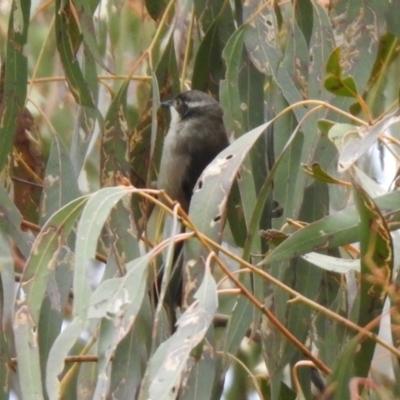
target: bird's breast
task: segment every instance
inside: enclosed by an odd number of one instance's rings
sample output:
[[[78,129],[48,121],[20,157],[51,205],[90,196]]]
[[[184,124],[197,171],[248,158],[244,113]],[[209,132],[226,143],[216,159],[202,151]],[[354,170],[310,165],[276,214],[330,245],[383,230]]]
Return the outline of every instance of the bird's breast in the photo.
[[[179,201],[183,206],[186,200],[182,188],[182,181],[188,165],[188,155],[181,151],[182,145],[181,141],[184,134],[177,126],[171,126],[170,129],[165,138],[161,160],[159,174],[157,184],[158,189],[163,190],[173,199]]]

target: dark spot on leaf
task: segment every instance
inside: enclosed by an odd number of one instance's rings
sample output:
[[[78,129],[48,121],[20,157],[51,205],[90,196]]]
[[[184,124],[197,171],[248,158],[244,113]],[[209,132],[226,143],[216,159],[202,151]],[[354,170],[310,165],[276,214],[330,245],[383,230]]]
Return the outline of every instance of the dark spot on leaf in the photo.
[[[216,216],[213,220],[215,222],[219,222],[221,218],[221,216],[220,215]]]
[[[230,154],[228,155],[227,155],[225,159],[228,160],[234,157],[232,156],[234,155]]]
[[[201,189],[203,185],[203,181],[201,180],[199,180],[198,183],[198,189]]]
[[[282,216],[284,211],[283,207],[276,201],[274,199],[273,201],[272,218],[278,218]]]

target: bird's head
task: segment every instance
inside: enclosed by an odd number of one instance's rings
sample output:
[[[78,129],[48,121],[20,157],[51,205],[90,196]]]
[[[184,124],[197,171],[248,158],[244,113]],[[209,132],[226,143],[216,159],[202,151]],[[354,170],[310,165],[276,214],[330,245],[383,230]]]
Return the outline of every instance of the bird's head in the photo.
[[[162,106],[170,109],[172,122],[178,122],[192,118],[211,117],[215,116],[221,118],[222,116],[222,110],[219,104],[215,99],[203,92],[196,90],[191,90],[179,94],[172,99],[161,103]]]

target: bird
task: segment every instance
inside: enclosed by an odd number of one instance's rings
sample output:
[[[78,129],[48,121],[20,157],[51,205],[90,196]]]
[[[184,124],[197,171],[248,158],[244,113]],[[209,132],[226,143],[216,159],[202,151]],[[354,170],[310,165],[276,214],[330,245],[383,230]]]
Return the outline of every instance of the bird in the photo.
[[[157,188],[164,191],[171,199],[178,201],[184,210],[188,212],[195,185],[204,170],[218,154],[228,146],[229,142],[223,120],[223,110],[218,102],[208,94],[197,90],[189,90],[176,95],[173,99],[162,102],[161,106],[169,109],[171,116],[169,129],[164,141],[157,183]]]

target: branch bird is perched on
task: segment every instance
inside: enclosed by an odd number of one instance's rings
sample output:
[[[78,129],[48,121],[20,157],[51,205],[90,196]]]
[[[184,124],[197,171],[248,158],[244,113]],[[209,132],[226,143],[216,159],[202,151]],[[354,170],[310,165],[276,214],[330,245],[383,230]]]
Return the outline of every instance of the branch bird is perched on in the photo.
[[[171,100],[160,104],[164,107],[169,107],[171,114],[171,120],[169,130],[165,138],[161,160],[157,185],[158,189],[164,190],[173,200],[177,200],[187,213],[194,187],[201,174],[206,167],[216,156],[220,152],[229,145],[227,134],[223,122],[223,111],[218,102],[205,93],[195,90],[191,90],[179,94]]]

